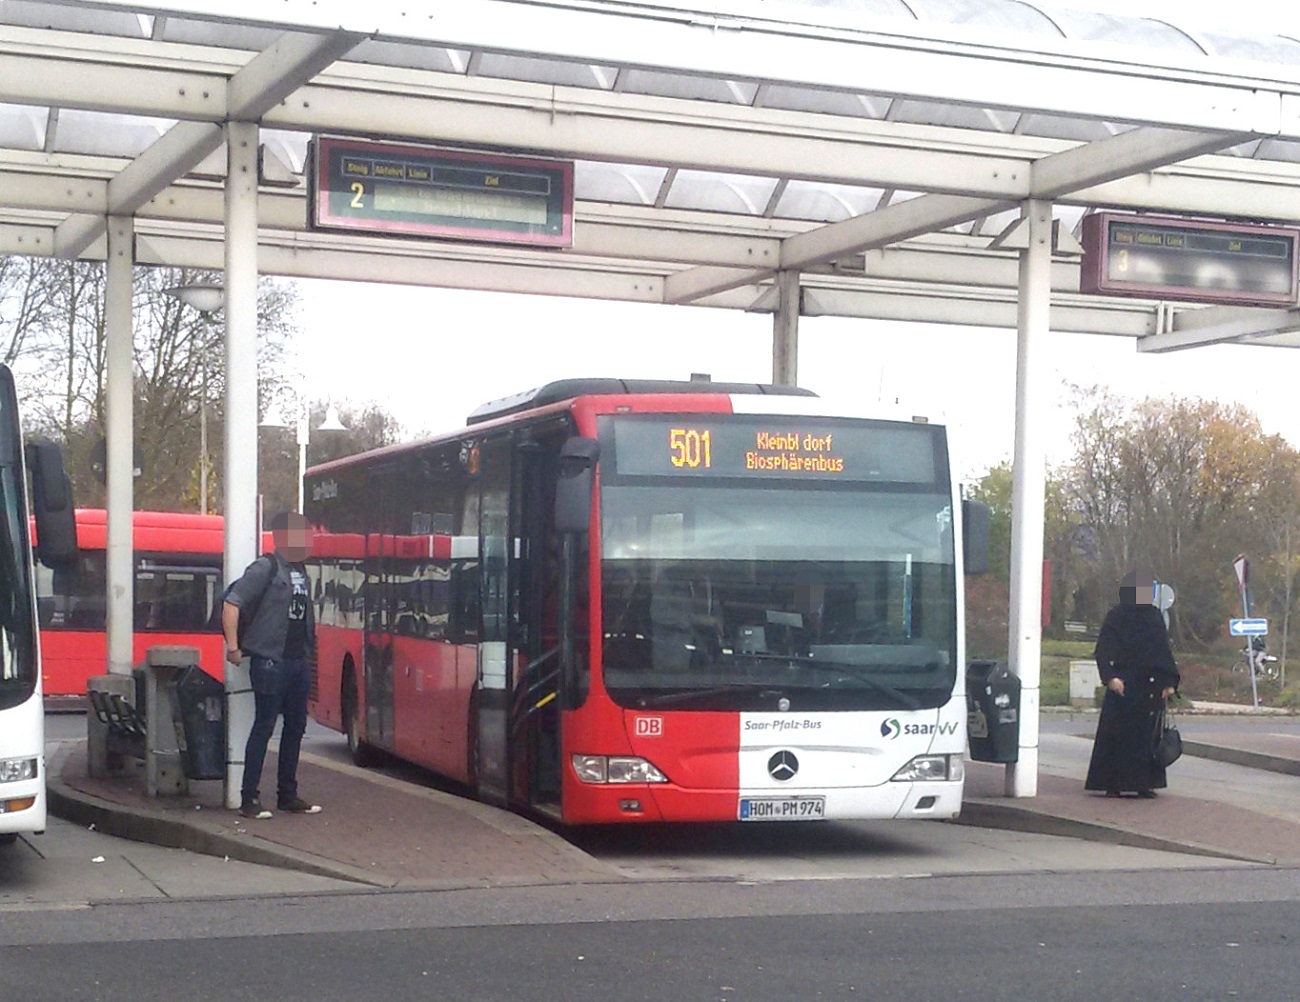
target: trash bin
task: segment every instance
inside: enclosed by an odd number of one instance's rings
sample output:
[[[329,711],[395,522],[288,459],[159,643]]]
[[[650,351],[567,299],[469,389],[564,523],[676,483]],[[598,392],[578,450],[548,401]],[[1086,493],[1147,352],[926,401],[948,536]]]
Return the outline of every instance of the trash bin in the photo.
[[[1019,678],[1010,672],[1003,663],[995,661],[973,661],[968,665],[966,676],[968,711],[968,735],[971,759],[977,761],[1005,763],[1018,761],[1019,713],[1021,683]]]
[[[177,727],[183,771],[187,779],[206,780],[222,779],[225,775],[225,696],[223,684],[205,673],[195,664],[181,670],[171,691],[173,719],[180,725]]]

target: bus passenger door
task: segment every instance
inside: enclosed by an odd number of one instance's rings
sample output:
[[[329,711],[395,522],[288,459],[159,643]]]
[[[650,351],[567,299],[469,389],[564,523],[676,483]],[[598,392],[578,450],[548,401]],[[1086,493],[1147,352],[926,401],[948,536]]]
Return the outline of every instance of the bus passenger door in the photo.
[[[394,598],[391,577],[395,543],[389,520],[391,502],[385,492],[385,480],[381,477],[370,481],[369,495],[377,504],[379,517],[371,523],[371,530],[366,536],[364,565],[363,684],[365,708],[365,738],[368,743],[389,751],[394,751],[394,699],[392,619]]]
[[[511,746],[513,791],[516,799],[558,817],[560,812],[560,725],[558,625],[553,586],[558,570],[558,544],[553,533],[555,481],[558,450],[568,432],[567,425],[556,429],[535,431],[535,438],[516,449],[515,502],[514,524],[518,527],[519,544],[511,598],[518,607],[512,611],[512,647],[517,669],[512,681]]]
[[[475,773],[479,798],[502,805],[510,800],[509,753],[507,737],[508,679],[508,627],[509,617],[511,444],[507,441],[483,443],[480,455],[479,555],[481,624],[477,664]]]

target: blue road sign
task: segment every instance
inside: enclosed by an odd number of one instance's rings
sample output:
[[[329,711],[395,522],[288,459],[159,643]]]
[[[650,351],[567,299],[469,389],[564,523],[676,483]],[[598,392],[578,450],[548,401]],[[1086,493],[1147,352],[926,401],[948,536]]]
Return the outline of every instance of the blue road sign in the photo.
[[[1264,618],[1247,618],[1245,619],[1231,619],[1229,623],[1230,633],[1234,636],[1262,636],[1268,634],[1268,620]]]

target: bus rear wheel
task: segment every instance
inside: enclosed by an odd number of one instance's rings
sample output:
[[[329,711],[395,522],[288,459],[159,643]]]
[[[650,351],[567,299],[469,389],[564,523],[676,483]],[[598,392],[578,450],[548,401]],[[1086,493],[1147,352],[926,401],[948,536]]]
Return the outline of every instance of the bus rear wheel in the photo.
[[[342,693],[342,708],[349,754],[354,763],[361,768],[376,765],[378,758],[377,750],[361,738],[361,727],[359,701],[354,673],[350,671],[345,675]]]

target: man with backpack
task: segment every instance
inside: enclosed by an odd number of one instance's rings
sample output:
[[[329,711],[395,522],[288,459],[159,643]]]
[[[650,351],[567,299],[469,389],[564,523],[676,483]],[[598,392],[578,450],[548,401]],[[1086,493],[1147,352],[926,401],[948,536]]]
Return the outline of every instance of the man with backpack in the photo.
[[[221,611],[227,661],[238,665],[248,656],[256,712],[245,750],[240,815],[252,819],[268,819],[273,813],[260,804],[259,787],[266,750],[278,717],[283,717],[277,775],[277,809],[296,814],[318,814],[322,808],[299,797],[296,776],[302,738],[306,728],[310,674],[316,660],[313,605],[303,560],[312,552],[313,529],[303,514],[288,512],[276,516],[271,524],[276,553],[259,556],[227,590]]]

